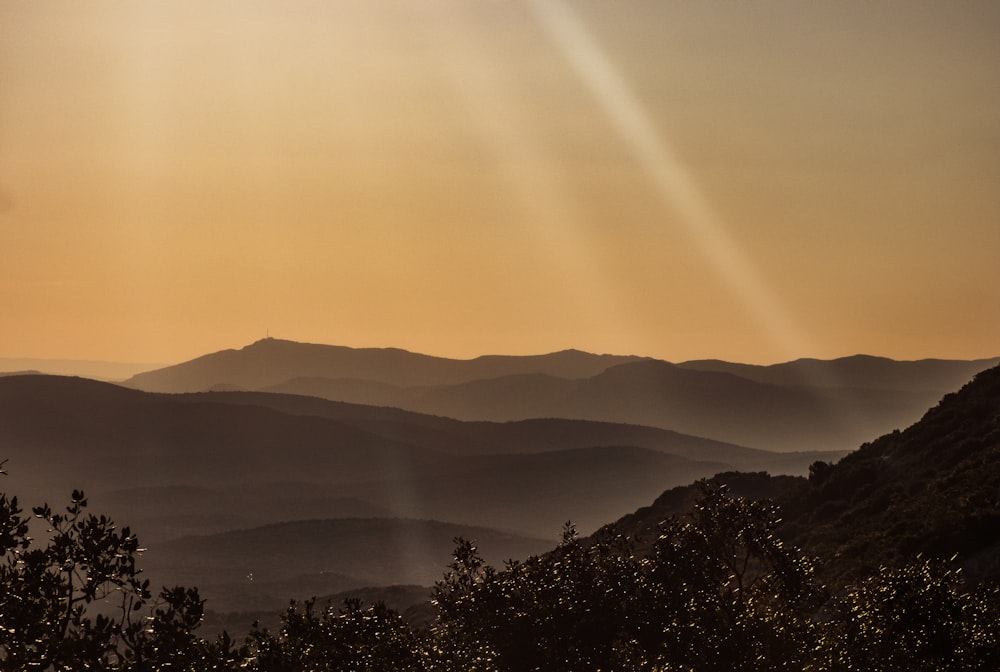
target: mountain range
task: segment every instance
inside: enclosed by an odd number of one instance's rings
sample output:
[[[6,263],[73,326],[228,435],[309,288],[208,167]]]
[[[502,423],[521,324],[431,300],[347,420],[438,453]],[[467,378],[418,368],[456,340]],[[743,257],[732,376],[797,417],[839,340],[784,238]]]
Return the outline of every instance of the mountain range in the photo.
[[[357,349],[268,340],[138,375],[119,385],[80,378],[39,375],[0,375],[0,460],[8,459],[3,487],[21,493],[25,504],[62,503],[72,489],[84,488],[93,508],[140,532],[153,581],[198,585],[216,611],[276,610],[290,597],[349,592],[372,586],[407,583],[406,596],[441,575],[454,536],[475,537],[492,564],[541,552],[554,545],[563,522],[571,519],[584,534],[614,520],[634,533],[655,534],[657,517],[690,504],[690,482],[720,474],[753,496],[776,497],[789,504],[788,535],[810,548],[843,550],[859,558],[888,540],[869,530],[864,544],[852,546],[844,531],[868,529],[851,518],[907,529],[899,500],[935,491],[939,471],[965,485],[980,511],[984,496],[964,455],[996,444],[987,432],[990,415],[960,421],[942,438],[908,427],[936,402],[997,360],[900,362],[864,356],[829,361],[803,360],[763,367],[710,360],[673,364],[656,359],[566,351],[549,355],[448,360],[394,349]],[[963,540],[982,530],[994,535],[992,517],[962,522],[960,506],[945,519]],[[906,462],[891,488],[880,469]],[[936,548],[927,535],[905,548]],[[879,519],[879,507],[895,511],[896,522]],[[939,494],[972,502],[951,486]],[[993,550],[972,549],[983,566]],[[937,452],[923,456],[918,446],[930,442]],[[886,435],[845,458],[860,443]],[[913,509],[924,521],[933,519],[927,509]],[[948,467],[963,464],[960,480]],[[980,455],[980,473],[992,474]],[[908,450],[922,457],[901,460]]]
[[[238,350],[228,350],[134,376],[124,384],[145,391],[186,392],[234,390],[275,392],[319,397],[331,400],[390,407],[465,420],[511,421],[538,418],[569,418],[655,427],[773,451],[851,450],[865,440],[916,421],[926,408],[982,370],[1000,363],[1000,358],[985,360],[928,360],[901,362],[864,355],[828,361],[805,359],[765,367],[708,360],[675,364],[650,358],[591,354],[572,350],[530,357],[497,356],[460,360],[432,357],[394,349],[357,349],[265,339]]]

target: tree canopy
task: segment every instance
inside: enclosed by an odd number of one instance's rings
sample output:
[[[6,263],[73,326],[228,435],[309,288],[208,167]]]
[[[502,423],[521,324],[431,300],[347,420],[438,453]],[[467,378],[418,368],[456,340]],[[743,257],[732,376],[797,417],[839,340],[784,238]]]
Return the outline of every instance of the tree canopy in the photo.
[[[633,539],[610,532],[582,541],[568,522],[558,546],[550,553],[497,568],[485,564],[471,540],[457,539],[452,563],[432,591],[438,619],[427,629],[412,628],[399,613],[382,605],[291,603],[274,632],[256,626],[240,644],[225,634],[211,641],[197,635],[204,604],[195,588],[165,588],[154,596],[136,563],[141,551],[136,535],[105,517],[87,513],[84,492],[74,492],[63,512],[41,505],[26,516],[16,497],[0,494],[0,667],[6,670],[254,670],[274,672],[313,670],[493,672],[619,670],[976,670],[999,657],[1000,602],[996,588],[963,586],[961,573],[944,562],[918,558],[902,568],[887,569],[854,585],[830,591],[816,580],[813,561],[775,535],[780,513],[774,503],[732,497],[724,486],[705,481],[691,514],[663,521],[656,542],[639,553]]]

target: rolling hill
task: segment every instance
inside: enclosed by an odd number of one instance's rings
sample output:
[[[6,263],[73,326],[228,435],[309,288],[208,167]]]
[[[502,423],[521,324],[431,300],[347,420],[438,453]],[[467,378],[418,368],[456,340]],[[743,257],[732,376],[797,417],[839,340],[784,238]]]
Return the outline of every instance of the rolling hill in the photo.
[[[374,407],[291,394],[237,392],[212,392],[177,395],[176,400],[196,402],[212,401],[230,404],[262,406],[293,415],[310,415],[328,418],[386,438],[397,439],[404,437],[407,442],[431,447],[458,455],[543,452],[589,446],[633,446],[652,449],[691,459],[724,462],[742,470],[766,469],[778,463],[787,462],[790,469],[776,469],[780,473],[804,473],[811,459],[819,459],[816,453],[777,453],[684,434],[656,427],[607,422],[553,418],[544,418],[502,422],[484,421],[462,421],[388,407]]]
[[[448,565],[456,537],[475,539],[484,556],[498,565],[511,558],[524,558],[550,549],[555,541],[499,532],[492,529],[433,521],[390,518],[344,518],[299,520],[209,535],[185,537],[152,547],[144,554],[143,567],[148,575],[198,587],[212,609],[221,613],[267,609],[277,611],[292,598],[301,599],[371,586],[407,584],[429,586],[439,579]]]
[[[326,418],[288,415],[267,408],[217,403],[181,403],[168,396],[154,395],[85,379],[44,376],[13,376],[0,379],[0,441],[16,475],[49,494],[56,488],[66,493],[72,486],[101,490],[177,484],[211,487],[259,482],[264,475],[269,482],[300,481],[331,484],[378,480],[395,468],[416,473],[448,458],[445,454],[368,433]]]
[[[12,467],[11,485],[34,492],[40,498],[57,501],[79,486],[112,510],[158,526],[148,530],[154,538],[181,532],[209,532],[231,523],[260,524],[298,515],[312,505],[323,511],[336,511],[349,499],[397,516],[436,517],[467,523],[501,520],[506,527],[547,535],[570,515],[584,526],[630,510],[669,485],[732,468],[772,469],[802,474],[815,459],[831,459],[831,454],[775,454],[652,428],[555,419],[509,423],[463,422],[395,410],[336,403],[313,398],[255,393],[152,394],[83,379],[42,376],[14,376],[0,379],[0,439]],[[191,499],[170,509],[170,516],[151,517],[146,501],[174,496]],[[564,501],[569,508],[538,511],[539,502]],[[613,475],[620,487],[596,488]]]
[[[599,495],[579,490],[569,477],[591,479],[610,469],[593,458],[575,463],[575,451],[587,450],[590,458],[600,453],[625,483],[645,482],[654,491],[625,491],[638,497],[663,490],[651,474],[675,484],[725,468],[764,468],[781,464],[792,473],[802,473],[810,462],[827,456],[815,454],[781,455],[645,427],[551,419],[511,423],[468,423],[393,410],[335,403],[313,398],[253,393],[221,393],[178,395],[151,394],[86,379],[28,375],[0,378],[0,438],[13,469],[12,478],[45,498],[57,499],[78,486],[97,494],[118,491],[149,498],[156,488],[181,486],[215,491],[214,497],[267,484],[303,496],[313,486],[330,488],[329,496],[357,498],[394,515],[428,517],[429,511],[414,508],[424,502],[439,502],[442,478],[493,481],[515,493],[520,479],[572,491],[581,503],[580,519],[598,515],[602,499],[622,500],[612,489]],[[512,522],[537,526],[540,516],[528,506],[515,503],[502,507]],[[494,505],[478,497],[471,506],[455,507],[443,501],[439,510],[461,511]],[[526,454],[563,451],[563,460],[531,458]],[[246,515],[245,510],[213,506],[218,516]],[[422,496],[408,500],[400,494],[411,491]]]
[[[847,450],[872,436],[893,428],[898,421],[911,422],[941,394],[859,389],[796,387],[756,382],[730,373],[694,371],[661,361],[648,360],[613,367],[588,379],[571,381],[539,376],[484,380],[451,387],[430,389],[404,407],[464,419],[506,420],[533,417],[554,417],[595,420],[652,426],[744,445],[777,451]]]

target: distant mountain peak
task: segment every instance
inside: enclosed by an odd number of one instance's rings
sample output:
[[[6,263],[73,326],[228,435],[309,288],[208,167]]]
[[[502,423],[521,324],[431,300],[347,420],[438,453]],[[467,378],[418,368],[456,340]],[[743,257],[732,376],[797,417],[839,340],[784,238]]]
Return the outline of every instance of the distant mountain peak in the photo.
[[[420,354],[397,348],[363,348],[307,343],[268,337],[256,341],[238,350],[223,350],[172,366],[139,374],[127,381],[127,385],[148,391],[181,392],[203,391],[223,386],[252,390],[264,389],[301,378],[366,381],[397,386],[402,388],[461,384],[473,381],[536,373],[568,379],[583,379],[597,374],[614,365],[640,359],[632,356],[597,355],[577,350],[569,350],[543,355],[524,356],[492,355],[463,360]]]
[[[275,347],[319,347],[340,348],[345,346],[325,345],[315,344],[284,339],[269,336],[253,342],[239,350],[245,350]]]

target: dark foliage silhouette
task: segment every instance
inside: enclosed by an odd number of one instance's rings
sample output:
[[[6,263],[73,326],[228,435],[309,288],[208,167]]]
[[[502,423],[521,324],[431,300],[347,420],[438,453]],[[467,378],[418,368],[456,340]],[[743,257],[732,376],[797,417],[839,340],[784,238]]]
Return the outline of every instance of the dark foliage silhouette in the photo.
[[[637,555],[629,538],[610,534],[582,543],[568,526],[560,546],[549,555],[509,564],[501,573],[482,565],[468,541],[460,541],[451,570],[436,588],[441,630],[456,632],[497,653],[498,670],[674,669],[770,669],[768,661],[801,664],[815,638],[807,615],[818,606],[820,593],[811,580],[812,566],[773,534],[779,519],[772,504],[729,497],[723,487],[702,482],[703,495],[689,520],[667,520],[650,556]]]
[[[1000,625],[998,590],[983,585],[966,592],[960,571],[943,562],[918,559],[896,570],[885,569],[855,586],[829,592],[816,580],[812,562],[775,535],[780,519],[775,504],[729,496],[725,487],[705,480],[697,485],[702,494],[689,517],[666,520],[650,554],[636,555],[630,539],[610,532],[582,543],[568,527],[561,546],[550,554],[495,570],[483,564],[470,541],[459,540],[452,567],[435,591],[440,617],[436,632],[464,641],[469,649],[493,653],[490,668],[509,672],[525,670],[847,670],[979,670],[1000,655],[995,633]]]
[[[920,559],[898,569],[882,568],[879,574],[864,580],[833,602],[830,621],[824,630],[819,649],[825,666],[820,668],[837,672],[864,669],[875,672],[897,670],[989,670],[1000,658],[997,634],[1000,623],[1000,595],[995,586],[980,585],[969,592],[963,591],[961,573],[939,560]]]
[[[398,613],[380,604],[365,609],[359,600],[347,600],[339,612],[331,608],[317,610],[311,599],[300,606],[293,602],[283,614],[280,632],[276,634],[256,629],[249,636],[255,667],[270,672],[328,671],[353,670],[360,672],[410,672],[424,669],[421,640],[406,624]]]
[[[485,564],[472,541],[458,539],[451,566],[433,590],[438,617],[429,629],[412,629],[397,612],[381,604],[365,607],[357,600],[319,610],[314,600],[288,606],[275,633],[255,626],[241,645],[224,634],[211,642],[195,634],[203,615],[203,602],[194,588],[164,589],[155,600],[135,564],[140,550],[137,538],[105,517],[86,514],[84,493],[75,491],[64,514],[44,506],[33,512],[47,527],[42,542],[30,537],[31,518],[23,514],[16,498],[0,494],[0,668],[7,670],[255,670],[261,672],[326,670],[459,672],[653,670],[979,670],[999,658],[1000,599],[995,586],[964,587],[960,572],[943,561],[918,560],[900,568],[883,570],[859,583],[829,592],[816,580],[812,561],[776,536],[780,512],[772,502],[731,496],[725,486],[706,480],[696,484],[701,495],[688,515],[665,520],[654,543],[639,552],[633,540],[611,530],[584,540],[567,523],[560,543],[552,552],[497,569]]]
[[[209,643],[193,634],[202,617],[203,603],[196,589],[164,589],[155,600],[136,566],[140,543],[127,527],[119,530],[109,518],[85,513],[87,501],[82,491],[74,491],[64,513],[56,513],[47,505],[33,508],[33,516],[46,525],[40,540],[30,537],[32,517],[25,515],[17,499],[0,492],[0,666],[5,670],[39,669],[44,670],[157,670],[161,669],[194,670],[230,669],[241,655],[227,635]]]

